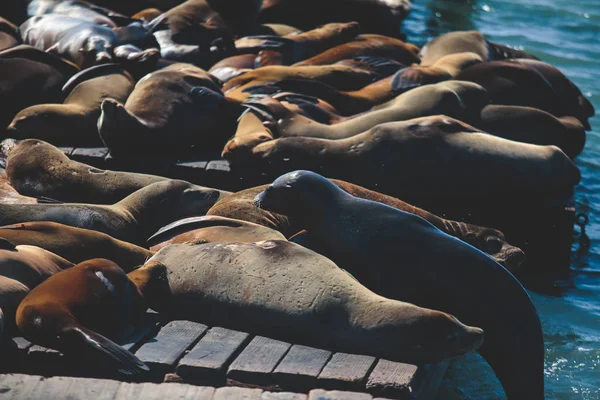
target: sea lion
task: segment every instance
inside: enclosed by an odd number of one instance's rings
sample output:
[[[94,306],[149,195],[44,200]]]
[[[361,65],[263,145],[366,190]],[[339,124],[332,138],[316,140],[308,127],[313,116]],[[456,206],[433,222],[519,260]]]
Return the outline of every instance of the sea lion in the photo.
[[[0,204],[28,204],[37,203],[37,199],[19,194],[9,183],[8,178],[4,169],[0,167]]]
[[[11,22],[1,17],[0,18],[0,51],[16,46],[21,43],[21,39],[18,31],[18,27]]]
[[[0,101],[3,105],[0,109],[0,126],[3,130],[11,121],[17,112],[23,109],[36,104],[62,102],[66,96],[60,91],[67,80],[78,71],[77,67],[54,56],[28,46],[21,45],[0,52]]]
[[[341,90],[356,90],[370,83],[377,78],[372,72],[341,65],[326,65],[324,66],[269,66],[256,69],[245,73],[231,79],[223,85],[223,89],[227,97],[235,100],[241,103],[249,98],[251,94],[247,89],[251,89],[251,87],[279,81],[286,79],[310,79],[325,83]]]
[[[73,62],[83,69],[90,67],[94,65],[118,61],[118,58],[136,58],[143,62],[151,62],[156,63],[158,53],[155,49],[141,50],[146,47],[157,47],[151,32],[154,26],[146,26],[139,22],[134,22],[126,27],[114,29],[87,21],[58,14],[48,14],[30,18],[19,27],[24,42],[33,46],[38,49],[53,53]],[[135,47],[126,47],[117,53],[114,52],[121,45],[131,45]],[[148,57],[147,52],[152,53],[154,57]]]
[[[253,148],[251,160],[261,167],[267,162],[273,172],[287,172],[304,166],[312,169],[319,168],[326,173],[341,179],[347,179],[370,188],[376,187],[380,190],[418,204],[427,199],[437,199],[437,205],[443,199],[473,202],[491,198],[508,200],[515,193],[532,198],[559,196],[572,193],[573,188],[580,180],[579,170],[561,150],[554,146],[541,146],[511,141],[481,132],[475,128],[452,118],[438,115],[399,122],[380,124],[365,132],[346,139],[333,140],[302,137],[286,137],[268,141]]]
[[[66,84],[62,91],[69,93],[63,104],[43,104],[32,106],[21,111],[17,114],[7,129],[7,136],[16,139],[36,138],[47,141],[58,146],[95,147],[103,145],[97,133],[97,122],[100,115],[100,105],[104,99],[109,98],[124,103],[135,86],[132,77],[117,64],[106,64],[89,68],[73,76]]]
[[[116,239],[103,233],[92,230],[78,228],[53,222],[27,222],[0,227],[0,237],[4,238],[17,245],[30,245],[40,247],[74,263],[78,263],[95,258],[106,258],[116,263],[128,272],[141,265],[152,256],[153,252],[138,246]]]
[[[420,216],[442,231],[463,241],[470,244],[493,257],[497,261],[511,271],[517,271],[525,257],[523,251],[507,243],[503,233],[495,229],[475,225],[441,218],[423,209],[416,207],[401,200],[348,182],[336,179],[330,179],[330,181],[349,194],[361,198],[379,202],[406,212]],[[262,185],[237,192],[218,202],[207,212],[207,216],[220,216],[242,220],[261,225],[280,232],[287,238],[290,238],[305,228],[301,219],[297,221],[290,216],[278,214],[257,207],[254,203],[254,198],[268,187],[268,185]]]
[[[121,337],[145,311],[146,307],[140,292],[119,266],[111,261],[103,259],[91,259],[54,275],[39,285],[24,298],[17,311],[16,321],[20,331],[24,337],[33,343],[61,351],[66,356],[85,361],[85,365],[93,365],[93,369],[106,369],[128,376],[135,376],[150,371],[148,367],[134,355],[108,339]]]
[[[271,35],[284,36],[296,33],[303,33],[303,31],[296,27],[284,24],[273,23],[269,24],[263,24],[258,26],[252,33],[258,35]]]
[[[279,232],[264,226],[240,220],[216,216],[202,216],[189,218],[175,222],[164,227],[148,239],[148,245],[152,251],[158,251],[164,247],[171,244],[192,243],[197,244],[201,243],[220,242],[238,242],[249,243],[266,240],[286,240],[284,236]],[[3,230],[0,227],[0,238]]]
[[[573,83],[555,68],[539,61],[529,60],[521,62],[510,60],[504,61],[493,61],[471,66],[457,75],[456,79],[474,82],[479,84],[487,90],[493,104],[523,106],[537,108],[558,117],[567,116],[573,116],[580,120],[585,127],[589,129],[588,118],[594,114],[594,108]]]
[[[365,32],[372,32],[394,37],[400,34],[399,27],[401,22],[406,16],[410,8],[410,2],[406,0],[333,0],[326,1],[312,0],[264,0],[259,19],[259,23],[279,23],[288,24],[306,30],[313,29],[318,26],[334,21],[341,22],[357,21]]]
[[[38,16],[48,14],[59,14],[88,21],[99,25],[103,25],[111,28],[115,28],[121,23],[129,23],[133,21],[126,16],[113,11],[87,2],[82,0],[31,0],[27,7],[27,13],[29,17]]]
[[[20,301],[35,287],[52,275],[64,269],[69,268],[75,265],[65,259],[41,248],[33,246],[16,246],[5,239],[0,238],[0,307],[4,314],[4,332],[15,333],[15,314]]]
[[[285,241],[263,241],[255,243],[211,243],[195,245],[173,244],[162,249],[142,267],[128,275],[138,286],[151,308],[172,318],[182,318],[268,336],[278,339],[339,351],[359,353],[404,362],[436,362],[477,348],[483,339],[481,329],[466,326],[450,315],[381,297],[368,290],[328,259],[298,245]]]
[[[8,139],[0,143],[6,159],[6,172],[10,182],[20,193],[39,198],[44,197],[66,202],[98,204],[112,204],[151,184],[170,179],[164,177],[137,173],[105,170],[101,170],[86,164],[71,160],[59,149],[45,142],[35,139],[16,141]],[[206,188],[206,190],[218,192],[219,200],[231,193],[216,189]]]
[[[233,78],[251,70],[255,68],[255,60],[256,56],[253,54],[245,54],[241,55],[237,55],[225,58],[212,66],[208,72],[217,78],[222,82],[226,82]]]
[[[542,145],[555,145],[565,152],[572,159],[580,154],[583,149],[586,139],[585,129],[581,122],[574,117],[569,116],[558,118],[544,111],[535,108],[516,106],[488,105],[481,110],[480,121],[473,124],[488,133],[511,140]]]
[[[537,59],[536,57],[526,52],[490,42],[485,37],[480,31],[454,31],[438,36],[427,43],[420,51],[419,56],[421,60],[421,65],[428,66],[435,64],[441,57],[451,54],[466,52],[471,52],[480,56],[483,61],[487,61],[502,60],[512,58],[522,58]]]
[[[307,171],[296,171],[279,177],[263,192],[255,197],[255,203],[262,208],[304,220],[307,230],[327,251],[327,255],[342,268],[346,269],[364,285],[380,295],[448,312],[469,323],[482,327],[485,332],[485,342],[479,351],[494,370],[510,399],[544,399],[544,345],[541,325],[536,309],[524,288],[514,276],[491,258],[475,248],[441,231],[422,218],[373,201],[357,198],[345,192],[318,174]]]
[[[162,11],[156,8],[148,8],[138,12],[133,15],[132,15],[131,19],[143,21],[147,23],[150,22],[159,16],[164,13]]]
[[[322,65],[332,64],[345,59],[350,59],[361,56],[369,56],[382,57],[398,61],[404,65],[410,65],[419,62],[418,54],[419,48],[413,44],[407,43],[396,38],[373,34],[361,34],[351,41],[331,48],[319,54],[300,62],[294,64],[295,66]]]
[[[261,50],[275,50],[282,54],[282,60],[284,65],[290,65],[315,56],[332,47],[338,46],[351,40],[357,36],[360,30],[359,24],[355,22],[347,23],[330,23],[309,31],[301,33],[290,34],[285,36],[268,35],[252,36],[246,37],[236,40],[235,45],[237,50],[243,53],[252,53],[257,54]]]
[[[216,79],[205,71],[192,65],[179,63],[167,67],[147,75],[137,83],[125,104],[109,99],[104,100],[101,106],[101,115],[98,121],[98,131],[102,140],[114,156],[129,155],[132,148],[142,149],[146,152],[172,155],[187,151],[193,146],[198,146],[207,151],[219,148],[235,130],[235,120],[241,111],[238,104],[223,96]]]
[[[248,113],[242,116],[234,137],[225,145],[222,156],[234,164],[237,160],[248,159],[253,148],[257,145],[277,137],[295,136],[321,138],[334,140],[345,139],[364,132],[380,124],[393,121],[401,121],[436,114],[442,114],[468,122],[478,120],[481,109],[490,102],[486,92],[481,86],[469,82],[455,81],[448,81],[417,88],[402,94],[374,110],[331,126],[317,122],[291,112],[285,107],[278,106],[278,102],[270,99],[263,99],[257,102],[251,101],[245,105],[268,121],[268,126],[262,126],[256,123],[257,117]]]
[[[202,188],[184,181],[168,180],[153,184],[141,189],[115,204],[111,205],[95,205],[78,203],[60,204],[0,204],[0,226],[22,222],[43,221],[56,222],[76,227],[100,231],[120,240],[143,246],[148,238],[162,227],[174,221],[192,216],[204,215],[208,210],[219,198],[218,191]]]

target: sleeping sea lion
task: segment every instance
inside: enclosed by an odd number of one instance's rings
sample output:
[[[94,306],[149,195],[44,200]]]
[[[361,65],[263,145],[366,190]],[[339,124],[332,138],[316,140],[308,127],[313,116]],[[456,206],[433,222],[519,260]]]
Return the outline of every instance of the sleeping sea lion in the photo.
[[[105,98],[101,106],[101,114],[97,124],[101,139],[111,151],[111,155],[116,156],[128,155],[133,147],[146,153],[179,156],[196,145],[206,151],[218,149],[235,130],[235,121],[240,112],[239,105],[224,96],[216,79],[205,71],[193,65],[178,63],[149,74],[139,81],[125,103]]]
[[[245,54],[241,55],[237,55],[225,58],[213,65],[208,72],[224,83],[235,77],[252,70],[255,68],[255,60],[256,56],[253,54]]]
[[[483,340],[481,329],[466,326],[450,315],[381,297],[368,290],[328,259],[298,245],[285,241],[262,241],[255,243],[211,243],[195,245],[173,244],[162,249],[142,267],[128,275],[138,286],[151,308],[172,318],[182,318],[268,336],[278,339],[334,350],[364,354],[404,362],[435,362],[476,349]]]
[[[97,121],[100,115],[100,105],[104,99],[109,98],[124,103],[135,86],[132,77],[117,64],[106,64],[89,68],[73,76],[65,85],[63,92],[69,93],[63,104],[43,104],[32,106],[21,111],[17,114],[7,129],[7,136],[16,139],[36,138],[47,141],[58,146],[95,147],[103,145],[97,133]]]
[[[74,263],[79,263],[94,258],[106,258],[118,264],[127,272],[145,263],[154,253],[146,249],[114,238],[106,234],[92,230],[78,228],[53,222],[28,222],[0,227],[0,237],[4,238],[17,245],[28,245],[40,247]]]
[[[21,39],[18,31],[18,27],[11,22],[1,17],[0,18],[0,51],[16,46],[21,43]]]
[[[63,258],[41,248],[33,246],[16,246],[4,238],[0,238],[0,307],[4,315],[4,332],[15,333],[15,314],[20,301],[35,287],[52,275],[64,269],[71,268],[74,264]]]
[[[517,271],[524,259],[524,253],[518,248],[510,245],[506,240],[503,233],[495,229],[475,225],[441,218],[423,209],[416,207],[401,200],[348,182],[336,179],[329,180],[346,192],[357,197],[379,202],[406,212],[420,216],[445,233],[466,242],[488,254],[511,271]],[[283,215],[259,208],[254,203],[254,198],[268,187],[268,185],[262,185],[237,192],[218,202],[207,212],[207,216],[220,216],[242,220],[261,225],[280,232],[287,238],[290,238],[305,228],[302,220],[294,219],[288,215]]]
[[[30,204],[37,203],[37,199],[19,194],[10,184],[8,178],[4,169],[0,167],[0,204]]]
[[[284,236],[279,232],[264,226],[241,220],[234,219],[216,216],[204,216],[200,217],[193,217],[177,221],[162,228],[147,240],[152,251],[157,251],[168,245],[172,244],[191,243],[195,244],[217,242],[240,242],[249,243],[266,240],[286,240]],[[0,238],[3,230],[0,227]]]
[[[45,142],[35,139],[28,139],[23,141],[5,140],[0,145],[6,159],[6,173],[10,182],[19,193],[35,197],[44,197],[66,202],[101,204],[113,204],[123,199],[136,191],[154,183],[169,180],[164,177],[137,173],[106,170],[101,170],[86,164],[71,160],[59,149]],[[220,199],[230,194],[230,192],[206,188],[208,190],[217,192]]]
[[[27,13],[29,17],[38,16],[48,14],[59,14],[88,21],[96,24],[114,28],[124,23],[129,23],[133,21],[126,16],[82,0],[32,0],[28,2]]]
[[[327,256],[358,279],[364,285],[380,295],[448,312],[469,323],[482,327],[485,332],[485,342],[479,351],[494,370],[510,399],[544,399],[544,345],[541,325],[536,309],[524,288],[513,275],[491,258],[475,248],[441,231],[422,218],[379,203],[352,196],[318,174],[307,171],[296,171],[280,177],[254,199],[259,207],[303,220],[308,232],[326,251]]]
[[[202,215],[219,199],[218,191],[208,189],[196,186],[184,181],[169,180],[158,182],[141,189],[115,204],[111,205],[95,205],[78,203],[60,204],[0,204],[0,226],[22,222],[43,221],[56,222],[76,227],[100,231],[118,239],[143,246],[148,238],[163,226],[177,220],[188,217]]]
[[[135,356],[110,340],[123,336],[144,313],[146,309],[143,299],[137,288],[118,265],[106,259],[91,259],[54,275],[39,285],[24,298],[17,311],[16,321],[19,329],[25,338],[36,344],[58,350],[68,357],[84,360],[86,365],[93,365],[92,369],[107,369],[128,376],[135,376],[150,371],[148,367]]]

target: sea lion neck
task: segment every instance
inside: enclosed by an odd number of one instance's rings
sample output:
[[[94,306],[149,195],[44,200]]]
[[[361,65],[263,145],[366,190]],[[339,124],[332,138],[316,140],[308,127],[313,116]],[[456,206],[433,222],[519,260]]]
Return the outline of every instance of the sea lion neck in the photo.
[[[148,307],[160,312],[161,311],[168,308],[168,300],[170,297],[170,292],[168,278],[167,267],[160,262],[151,260],[141,267],[127,274],[128,277],[140,293]]]

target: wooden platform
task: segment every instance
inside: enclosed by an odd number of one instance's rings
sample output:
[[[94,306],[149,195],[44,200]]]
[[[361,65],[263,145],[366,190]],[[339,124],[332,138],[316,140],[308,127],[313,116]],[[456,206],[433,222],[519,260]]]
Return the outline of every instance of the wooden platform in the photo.
[[[188,321],[172,321],[162,324],[157,314],[148,312],[143,325],[123,347],[133,352],[150,367],[151,372],[144,380],[151,382],[178,382],[211,387],[207,388],[191,388],[185,386],[175,389],[172,383],[159,386],[123,384],[116,381],[104,381],[107,387],[94,395],[94,400],[148,398],[139,394],[153,392],[153,398],[164,400],[174,398],[255,399],[307,399],[306,394],[311,399],[370,399],[374,396],[396,399],[431,399],[436,393],[449,362],[432,365],[416,366],[360,355],[338,353],[283,342],[273,339]],[[93,387],[102,388],[101,381],[90,378],[89,366],[77,365],[58,352],[34,345],[22,338],[14,338],[2,348],[1,372],[49,376],[85,377],[84,380],[57,378],[43,380],[26,376],[8,375],[0,377],[0,398],[48,398],[40,393],[52,393],[68,388],[75,390],[81,398],[91,398]],[[232,392],[216,391],[212,388],[226,386],[262,389],[257,391]],[[358,392],[354,394],[325,393],[325,390]],[[274,394],[281,391],[297,392],[303,395]],[[35,391],[41,397],[25,397]],[[276,393],[266,395],[262,390]],[[9,387],[10,391],[3,390],[3,385]]]

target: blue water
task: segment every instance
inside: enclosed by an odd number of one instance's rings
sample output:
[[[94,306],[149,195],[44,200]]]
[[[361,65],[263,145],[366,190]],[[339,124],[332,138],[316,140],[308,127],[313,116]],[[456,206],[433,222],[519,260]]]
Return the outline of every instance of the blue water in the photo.
[[[525,50],[554,65],[575,82],[600,114],[600,0],[488,0],[484,1],[444,0],[413,0],[413,10],[402,26],[408,41],[421,45],[433,37],[448,31],[475,29],[482,31],[491,41]],[[571,264],[568,273],[552,281],[552,290],[530,293],[540,314],[543,326],[546,350],[545,366],[546,386],[546,398],[551,399],[600,399],[600,116],[596,116],[590,121],[594,130],[588,132],[585,150],[576,162],[582,173],[582,180],[576,191],[576,211],[586,213],[590,221],[585,231],[591,240],[589,248],[581,247],[576,239],[573,244]],[[437,399],[505,399],[501,387],[485,362],[478,355],[469,355],[450,366]]]

